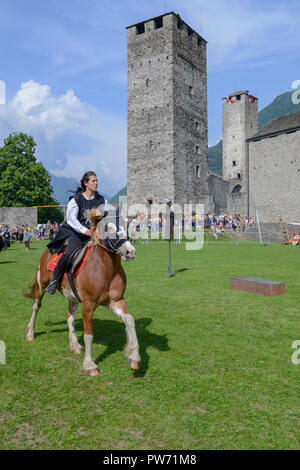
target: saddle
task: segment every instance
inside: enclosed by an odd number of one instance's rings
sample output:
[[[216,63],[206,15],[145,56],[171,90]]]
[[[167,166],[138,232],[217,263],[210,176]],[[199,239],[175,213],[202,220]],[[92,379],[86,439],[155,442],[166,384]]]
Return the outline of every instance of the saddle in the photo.
[[[84,265],[89,255],[91,250],[95,244],[93,241],[89,241],[86,245],[74,251],[74,252],[68,261],[64,275],[65,278],[68,278],[70,286],[75,296],[79,302],[82,302],[77,292],[75,284],[74,279],[78,274]],[[58,263],[61,256],[65,253],[66,249],[64,248],[62,252],[58,254],[54,254],[54,255],[50,260],[47,268],[49,272],[50,271],[54,272],[55,268]]]

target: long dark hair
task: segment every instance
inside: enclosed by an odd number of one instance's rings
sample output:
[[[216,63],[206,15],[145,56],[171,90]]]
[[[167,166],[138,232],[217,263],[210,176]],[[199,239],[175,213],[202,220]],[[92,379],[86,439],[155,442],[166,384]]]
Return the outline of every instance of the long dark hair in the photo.
[[[85,183],[87,183],[89,180],[91,176],[98,176],[92,171],[87,171],[83,176],[80,182],[81,184],[81,186],[78,186],[76,190],[77,191],[69,191],[76,194],[80,192],[84,192],[86,190]]]

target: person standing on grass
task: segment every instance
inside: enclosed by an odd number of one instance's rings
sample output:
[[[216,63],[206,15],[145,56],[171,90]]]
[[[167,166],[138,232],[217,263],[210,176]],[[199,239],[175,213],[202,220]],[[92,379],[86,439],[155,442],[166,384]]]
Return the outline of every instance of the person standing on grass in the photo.
[[[28,228],[29,227],[26,227],[24,233],[23,238],[25,246],[27,251],[30,249],[30,232]]]
[[[49,235],[50,242],[51,241],[53,241],[54,237],[54,224],[50,224]]]
[[[9,231],[8,232],[8,227],[5,227],[5,229],[3,235],[3,240],[4,248],[7,249],[10,247],[10,241],[11,235]]]

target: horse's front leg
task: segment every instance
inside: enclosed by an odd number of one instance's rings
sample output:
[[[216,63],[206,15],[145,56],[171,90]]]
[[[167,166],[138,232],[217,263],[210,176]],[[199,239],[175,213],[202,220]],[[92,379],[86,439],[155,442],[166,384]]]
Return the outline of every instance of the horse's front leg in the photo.
[[[69,306],[67,314],[67,321],[69,329],[69,340],[70,350],[75,354],[81,354],[82,352],[82,348],[78,341],[77,337],[76,337],[74,321],[75,323],[75,313],[78,307],[78,302],[71,300],[69,302]]]
[[[29,324],[27,326],[27,333],[26,337],[27,341],[33,341],[34,339],[34,330],[36,318],[39,308],[40,310],[42,300],[45,292],[45,289],[42,287],[41,280],[40,265],[39,265],[35,276],[34,285],[34,295],[33,293],[34,302],[32,314]],[[27,297],[31,297],[31,293],[27,293],[29,294],[26,294]]]
[[[137,337],[136,332],[134,318],[128,312],[125,300],[123,299],[118,301],[114,301],[110,302],[109,309],[115,313],[118,317],[122,319],[126,327],[127,343],[124,352],[125,355],[128,359],[128,363],[131,369],[135,370],[139,369],[140,358],[139,351],[139,346]]]
[[[93,331],[92,323],[93,317],[93,313],[96,305],[88,301],[84,301],[82,305],[83,320],[84,328],[85,355],[83,364],[83,368],[87,373],[88,375],[92,376],[96,376],[100,374],[99,370],[97,366],[94,362],[92,358],[92,353]]]

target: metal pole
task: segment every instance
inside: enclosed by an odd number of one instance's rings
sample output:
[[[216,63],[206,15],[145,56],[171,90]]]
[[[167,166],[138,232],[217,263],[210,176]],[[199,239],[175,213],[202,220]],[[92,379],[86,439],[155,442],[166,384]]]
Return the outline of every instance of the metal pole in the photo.
[[[246,153],[247,171],[247,214],[248,222],[249,224],[250,210],[250,178],[249,159],[249,143],[250,142],[246,141]]]
[[[258,214],[258,212],[256,209],[256,214],[257,218],[258,226],[260,241],[260,243],[262,243],[262,239],[261,234],[260,226]]]
[[[171,266],[171,241],[169,238],[169,262],[168,273],[168,277],[174,277],[173,273],[172,275]]]

